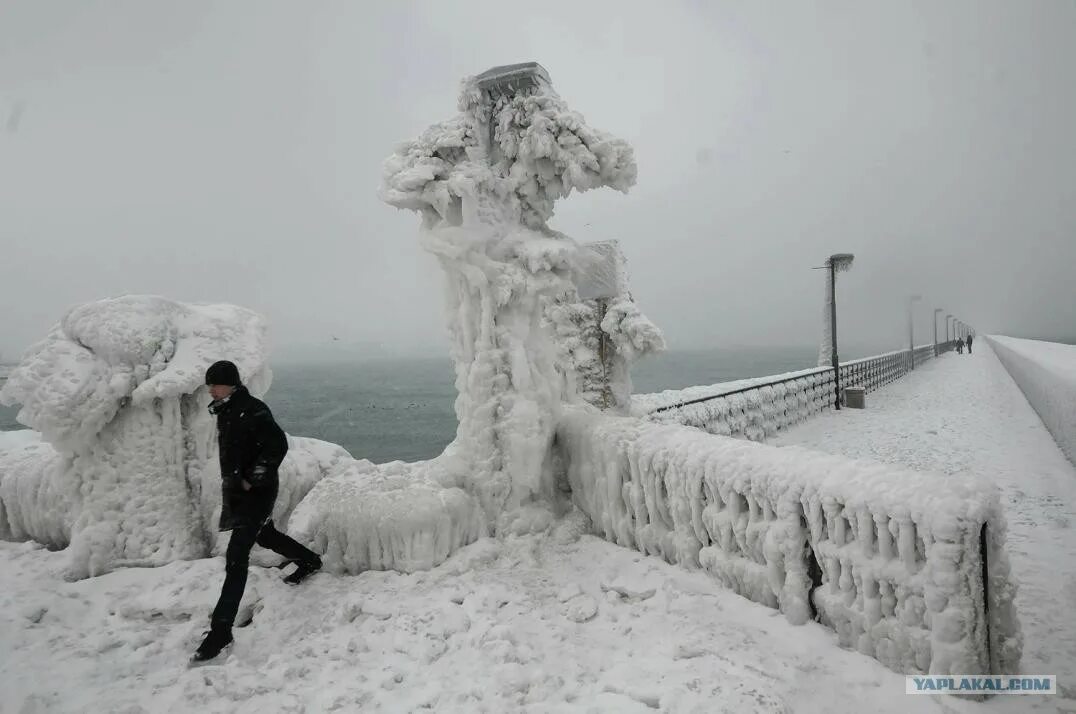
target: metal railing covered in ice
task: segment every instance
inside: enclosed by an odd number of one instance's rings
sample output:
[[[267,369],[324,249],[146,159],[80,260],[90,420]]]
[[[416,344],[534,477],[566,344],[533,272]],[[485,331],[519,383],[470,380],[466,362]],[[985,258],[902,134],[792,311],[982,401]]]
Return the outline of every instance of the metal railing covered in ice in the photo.
[[[660,423],[674,423],[695,427],[714,434],[743,437],[756,441],[762,441],[787,427],[801,422],[833,406],[834,400],[834,371],[832,367],[820,367],[756,381],[749,385],[696,398],[673,402],[653,408],[643,418]],[[923,345],[911,350],[902,350],[840,363],[839,378],[841,388],[862,388],[869,393],[898,379],[935,356],[935,345]],[[955,348],[956,341],[937,344],[938,354]]]
[[[719,439],[692,429],[571,408],[559,422],[555,447],[575,505],[590,517],[595,532],[609,540],[689,569],[701,569],[741,596],[780,610],[793,625],[814,620],[834,630],[841,645],[873,657],[897,672],[943,674],[973,672],[1009,674],[1019,671],[1021,640],[1013,599],[1015,590],[1005,549],[1005,525],[997,489],[972,474],[940,476],[790,447],[781,448],[733,439]]]

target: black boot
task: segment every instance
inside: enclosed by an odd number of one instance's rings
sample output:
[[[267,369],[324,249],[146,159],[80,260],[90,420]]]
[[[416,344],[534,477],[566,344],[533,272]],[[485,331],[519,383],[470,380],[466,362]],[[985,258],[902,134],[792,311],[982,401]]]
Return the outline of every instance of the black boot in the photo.
[[[292,585],[298,584],[311,574],[321,569],[322,565],[321,558],[315,555],[313,560],[298,562],[296,570],[282,580],[286,583]]]
[[[196,663],[211,660],[218,656],[225,647],[232,643],[233,639],[230,627],[223,627],[214,625],[210,629],[192,657],[191,661]]]

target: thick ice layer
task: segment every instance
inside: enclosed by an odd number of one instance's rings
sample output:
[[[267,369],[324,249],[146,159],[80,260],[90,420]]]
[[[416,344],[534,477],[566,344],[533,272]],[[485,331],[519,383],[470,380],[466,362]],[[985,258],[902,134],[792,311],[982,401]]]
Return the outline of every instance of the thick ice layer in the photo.
[[[97,453],[102,459],[62,454],[45,442],[22,439],[19,445],[5,446],[6,440],[0,441],[0,538],[7,540],[34,540],[56,550],[71,546],[68,576],[76,578],[97,575],[122,564],[159,565],[176,560],[202,557],[227,546],[227,535],[216,531],[220,508],[220,476],[215,450],[211,459],[185,461],[186,473],[172,458],[175,448],[155,453],[123,438],[115,438],[109,426],[101,436],[109,446]],[[315,440],[289,437],[290,450],[280,468],[280,491],[273,514],[278,528],[287,529],[291,512],[318,480],[355,462],[342,447]],[[146,436],[142,431],[129,429],[126,421],[143,419],[146,415],[127,408],[117,418],[117,433]],[[174,434],[180,444],[192,435]]]
[[[558,442],[576,503],[606,538],[689,568],[702,568],[745,597],[780,609],[793,624],[813,617],[837,631],[841,643],[876,658],[896,671],[945,673],[1017,671],[1022,643],[1013,605],[1015,591],[1004,546],[1005,525],[995,487],[970,475],[942,477],[792,448],[780,449],[738,440],[716,438],[694,429],[605,416],[573,407],[559,423]],[[989,592],[989,609],[982,598]]]
[[[826,261],[826,268],[823,272],[825,279],[825,287],[822,316],[822,333],[819,348],[818,366],[833,366],[832,356],[833,320],[833,282],[836,278],[836,273],[848,271],[851,267],[852,257],[847,254],[832,257]]]
[[[832,297],[830,287],[830,282],[833,278],[827,269],[824,273],[826,279],[822,313],[822,330],[819,347],[817,367],[833,366],[832,351]]]
[[[70,542],[73,517],[80,501],[78,483],[72,479],[64,479],[64,469],[68,461],[62,457],[47,443],[25,439],[13,444],[13,440],[3,439],[0,443],[0,540],[35,540],[53,549],[65,548]]]
[[[250,311],[227,305],[187,305],[152,296],[128,296],[83,305],[70,311],[45,339],[32,347],[0,391],[4,403],[23,405],[17,418],[40,431],[44,443],[0,450],[0,534],[8,538],[33,539],[58,548],[70,546],[70,577],[95,575],[123,563],[154,564],[205,556],[217,545],[216,515],[220,505],[220,479],[213,418],[205,411],[209,398],[203,383],[206,366],[219,359],[233,359],[252,392],[266,389],[271,378],[265,363],[265,321]],[[282,490],[275,515],[283,521],[309,488],[347,454],[342,449],[300,441],[281,470]]]
[[[634,394],[632,400],[632,415],[642,417],[658,408],[677,404],[682,402],[709,397],[767,382],[807,375],[818,372],[817,367],[803,370],[762,377],[744,379],[708,385],[693,386],[680,389],[672,389],[652,393]]]
[[[318,483],[296,509],[291,524],[293,533],[322,553],[326,566],[333,571],[355,574],[368,570],[395,570],[406,572],[429,569],[441,563],[454,551],[486,534],[486,523],[478,501],[462,489],[445,485],[435,476],[439,468],[434,461],[409,464],[398,462],[378,466],[366,461],[353,461],[333,475]]]
[[[576,289],[545,304],[545,319],[555,337],[558,352],[557,369],[565,380],[564,394],[570,397],[577,395],[594,406],[627,414],[632,404],[631,364],[643,356],[665,350],[664,336],[655,324],[645,317],[628,292],[625,259],[615,240],[582,246],[582,273],[575,276]]]
[[[249,310],[229,305],[189,305],[154,296],[127,296],[84,304],[69,311],[45,339],[32,346],[0,390],[0,404],[21,406],[17,418],[23,424],[42,433],[44,439],[66,454],[86,451],[124,404],[149,405],[156,399],[176,399],[202,386],[206,367],[217,359],[232,359],[252,389],[264,392],[271,379],[265,364],[265,320]]]
[[[755,441],[763,441],[789,426],[803,421],[832,406],[833,384],[832,372],[814,369],[802,372],[803,376],[794,378],[795,373],[756,380],[747,380],[706,388],[691,388],[677,392],[664,392],[657,395],[642,395],[634,404],[634,409],[651,408],[642,415],[646,420],[659,423],[692,426],[716,435],[742,437]],[[711,394],[742,389],[759,383],[757,389],[706,399]],[[704,399],[697,402],[659,411],[662,407],[676,404],[678,395],[682,401]]]
[[[625,192],[635,181],[636,169],[630,145],[592,128],[553,91],[547,79],[508,90],[487,91],[472,77],[463,82],[457,118],[433,126],[416,140],[403,145],[385,162],[381,197],[391,205],[423,214],[422,246],[437,257],[445,271],[448,323],[456,369],[458,435],[440,463],[453,487],[462,487],[461,497],[419,493],[423,503],[440,500],[451,521],[450,537],[434,539],[454,547],[476,533],[465,494],[480,505],[487,530],[502,532],[547,525],[549,518],[533,517],[539,503],[549,512],[555,497],[549,461],[550,447],[564,390],[556,369],[557,347],[542,315],[545,304],[571,291],[579,246],[547,226],[555,200],[572,192],[608,186]],[[412,517],[404,508],[393,508],[380,527],[393,532],[412,532],[416,525],[410,521],[393,524],[388,521]],[[369,533],[368,526],[341,520],[333,537],[348,538],[349,527]],[[368,560],[393,567],[383,554],[407,553],[392,545]],[[392,493],[379,480],[375,492],[391,506]],[[348,493],[361,493],[366,486],[353,485]],[[421,490],[428,487],[417,479],[412,487]]]
[[[78,307],[26,356],[5,387],[5,398],[24,403],[20,418],[47,431],[20,433],[0,439],[0,538],[39,541],[54,549],[69,549],[68,577],[79,578],[100,574],[120,565],[156,565],[223,552],[229,538],[217,530],[221,501],[215,422],[206,409],[209,398],[203,383],[205,368],[218,358],[235,360],[253,392],[268,386],[269,374],[264,361],[264,322],[251,312],[228,306],[186,306],[159,298],[130,297]],[[308,501],[304,513],[318,522],[310,537],[325,544],[328,534],[338,535],[339,568],[427,568],[443,560],[454,549],[485,532],[483,516],[473,496],[420,478],[407,485],[408,469],[397,466],[378,467],[354,460],[342,447],[312,439],[289,437],[289,451],[279,470],[280,488],[273,515],[278,529],[287,530],[295,508],[324,477],[334,476],[346,493],[354,493],[352,475],[369,471],[384,477],[364,481],[357,504],[330,486]],[[362,542],[368,545],[366,558],[347,550]],[[271,562],[274,556],[256,550],[255,561]],[[67,408],[81,415],[81,423],[66,418]],[[381,540],[362,541],[368,531]]]
[[[1068,459],[1076,465],[1076,346],[1043,341],[1022,339],[1000,336],[988,336],[995,353],[1050,432]]]
[[[781,431],[817,415],[833,406],[834,386],[832,369],[813,368],[808,370],[701,387],[695,387],[634,396],[631,413],[653,422],[692,426],[717,435],[740,437],[763,442]],[[934,357],[934,345],[921,345],[913,351],[902,350],[840,363],[840,388],[861,387],[869,393],[910,372],[913,364],[922,364]]]

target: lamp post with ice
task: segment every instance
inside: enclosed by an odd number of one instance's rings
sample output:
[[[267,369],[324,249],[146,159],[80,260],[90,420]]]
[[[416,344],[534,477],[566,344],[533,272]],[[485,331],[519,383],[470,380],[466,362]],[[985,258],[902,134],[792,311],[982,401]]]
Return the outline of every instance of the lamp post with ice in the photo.
[[[835,298],[835,273],[850,270],[855,255],[848,253],[832,254],[827,260],[825,265],[814,269],[828,269],[827,312],[824,324],[828,325],[829,349],[828,361],[833,370],[835,395],[834,400],[835,409],[840,410],[839,362],[837,348],[836,311]],[[824,366],[826,360],[824,352],[826,347],[824,343],[821,348],[822,356],[819,365]]]
[[[934,353],[935,359],[939,353],[938,349],[937,328],[937,318],[939,314],[943,312],[943,308],[935,308],[933,318],[933,329]]]
[[[911,368],[914,369],[915,363],[914,325],[914,303],[922,299],[922,295],[913,295],[908,297],[907,308],[909,339],[909,348],[911,363]]]

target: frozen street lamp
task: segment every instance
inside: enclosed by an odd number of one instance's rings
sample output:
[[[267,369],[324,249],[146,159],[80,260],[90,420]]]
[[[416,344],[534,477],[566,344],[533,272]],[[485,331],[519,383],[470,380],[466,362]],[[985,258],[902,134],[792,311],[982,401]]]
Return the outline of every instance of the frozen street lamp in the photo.
[[[950,321],[953,317],[952,314],[946,314],[946,341],[947,343],[951,341],[950,332]]]
[[[914,325],[914,303],[922,299],[922,295],[913,295],[908,298],[907,308],[909,339],[909,349],[911,360],[911,368],[914,369],[915,363]]]
[[[835,409],[840,410],[839,362],[837,350],[837,340],[835,294],[835,273],[850,270],[855,255],[848,253],[832,254],[827,260],[825,265],[814,269],[826,269],[828,273],[828,289],[826,294],[827,310],[828,314],[824,318],[824,323],[827,327],[829,347],[829,364],[833,367],[834,379],[835,399],[834,403]],[[821,353],[820,366],[824,366],[826,342],[824,335]]]
[[[938,350],[937,327],[937,318],[939,314],[943,312],[943,308],[935,308],[934,311],[933,322],[933,326],[934,356],[937,357],[939,353]]]

